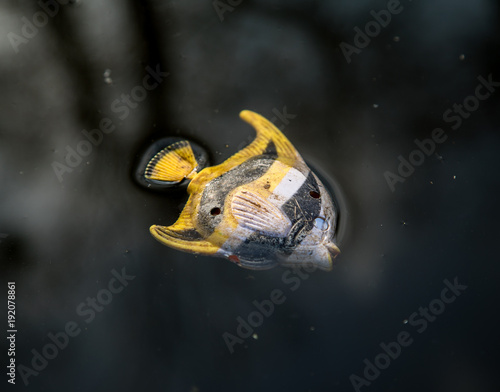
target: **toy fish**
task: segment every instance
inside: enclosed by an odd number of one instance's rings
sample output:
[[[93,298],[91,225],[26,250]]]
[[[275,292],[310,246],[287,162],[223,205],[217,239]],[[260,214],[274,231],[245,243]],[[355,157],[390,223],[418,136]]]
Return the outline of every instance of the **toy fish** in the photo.
[[[268,269],[277,265],[296,266],[310,264],[324,270],[331,270],[333,260],[340,252],[334,241],[337,214],[331,196],[318,178],[308,167],[300,155],[286,137],[270,122],[258,114],[245,110],[240,113],[240,117],[255,128],[257,135],[252,143],[219,165],[201,169],[190,143],[184,140],[168,146],[155,155],[147,165],[144,176],[146,180],[158,184],[172,184],[190,180],[187,190],[190,196],[177,221],[170,226],[151,225],[150,232],[157,240],[168,246],[181,251],[226,258],[242,267],[252,269]]]

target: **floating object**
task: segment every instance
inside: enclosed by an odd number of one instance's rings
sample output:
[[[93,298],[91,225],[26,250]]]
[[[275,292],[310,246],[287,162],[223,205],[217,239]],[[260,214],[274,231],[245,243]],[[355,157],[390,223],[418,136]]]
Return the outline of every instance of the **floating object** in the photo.
[[[150,160],[144,171],[144,181],[152,184],[170,186],[189,182],[187,190],[190,196],[177,222],[170,226],[153,225],[150,229],[151,234],[160,242],[172,248],[182,251],[225,258],[245,268],[254,269],[268,269],[277,265],[294,266],[310,265],[325,270],[330,270],[334,259],[340,252],[334,241],[337,216],[337,211],[330,195],[319,179],[308,167],[300,155],[286,137],[270,122],[256,113],[245,110],[240,113],[240,117],[255,128],[257,136],[251,144],[217,166],[206,167],[206,155],[201,154],[198,146],[186,140],[178,140],[162,149]]]

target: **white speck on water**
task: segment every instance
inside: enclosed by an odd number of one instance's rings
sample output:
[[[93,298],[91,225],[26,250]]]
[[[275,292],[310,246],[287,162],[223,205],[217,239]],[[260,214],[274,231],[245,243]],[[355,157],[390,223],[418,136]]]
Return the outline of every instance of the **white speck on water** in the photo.
[[[407,324],[408,323],[408,319],[404,319],[403,322],[403,324]]]
[[[459,60],[462,61],[465,59],[465,55],[463,54],[462,53],[459,57]]]
[[[394,42],[399,42],[400,41],[400,37],[399,36],[395,36],[393,39]]]
[[[255,332],[252,336],[253,339],[258,340],[258,336]]]
[[[456,175],[454,175],[453,177],[454,181],[456,179]]]
[[[375,108],[375,109],[379,107],[379,105],[377,104],[373,104],[373,108]]]
[[[110,76],[111,76],[111,71],[110,69],[106,69],[103,74],[104,80],[106,84],[112,84],[113,81],[112,80]]]

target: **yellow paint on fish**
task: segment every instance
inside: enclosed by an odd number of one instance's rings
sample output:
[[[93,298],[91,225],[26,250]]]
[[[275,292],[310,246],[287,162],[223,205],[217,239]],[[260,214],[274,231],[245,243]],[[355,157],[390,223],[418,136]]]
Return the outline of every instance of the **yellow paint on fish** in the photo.
[[[279,265],[301,265],[310,263],[324,270],[332,269],[332,260],[340,253],[334,242],[336,222],[336,210],[331,197],[319,179],[308,167],[298,152],[284,135],[273,124],[257,113],[246,110],[240,113],[240,117],[255,128],[257,135],[252,143],[219,165],[205,168],[200,171],[188,142],[179,142],[160,151],[148,164],[145,174],[147,180],[169,183],[180,182],[187,178],[191,180],[187,189],[190,196],[177,221],[171,226],[152,225],[150,231],[157,240],[168,246],[185,252],[224,257],[243,267],[253,269],[264,269]]]

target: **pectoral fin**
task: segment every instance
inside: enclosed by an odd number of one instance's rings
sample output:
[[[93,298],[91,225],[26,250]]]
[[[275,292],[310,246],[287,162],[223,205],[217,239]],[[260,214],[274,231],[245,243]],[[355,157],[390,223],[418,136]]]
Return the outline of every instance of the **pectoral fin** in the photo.
[[[287,237],[291,227],[291,222],[287,216],[281,210],[259,195],[247,190],[239,190],[233,196],[231,203],[231,212],[241,226],[274,237]]]

